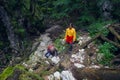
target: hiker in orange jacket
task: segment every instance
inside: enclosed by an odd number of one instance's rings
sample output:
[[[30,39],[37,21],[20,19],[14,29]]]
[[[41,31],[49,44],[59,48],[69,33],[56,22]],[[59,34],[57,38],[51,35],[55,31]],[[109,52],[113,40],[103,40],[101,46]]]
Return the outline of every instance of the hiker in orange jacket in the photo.
[[[72,24],[71,22],[69,26],[66,30],[64,39],[66,42],[66,43],[70,44],[70,46],[69,50],[72,51],[72,45],[73,43],[76,39],[76,32],[75,27],[74,29]]]

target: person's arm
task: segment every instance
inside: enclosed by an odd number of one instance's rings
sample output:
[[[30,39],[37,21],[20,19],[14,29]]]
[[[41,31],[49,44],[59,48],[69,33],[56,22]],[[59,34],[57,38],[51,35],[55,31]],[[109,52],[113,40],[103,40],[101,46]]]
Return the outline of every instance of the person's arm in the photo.
[[[58,56],[58,52],[55,48],[55,56]]]
[[[74,32],[73,41],[77,40],[76,39],[76,30],[74,28]]]
[[[66,40],[67,34],[67,30],[66,28],[64,40]]]

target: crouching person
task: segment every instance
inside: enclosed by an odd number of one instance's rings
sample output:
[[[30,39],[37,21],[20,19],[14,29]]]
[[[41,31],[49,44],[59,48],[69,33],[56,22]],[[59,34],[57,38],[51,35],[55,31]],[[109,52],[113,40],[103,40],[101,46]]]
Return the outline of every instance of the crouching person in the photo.
[[[58,54],[57,50],[53,44],[52,44],[48,46],[47,49],[47,53],[45,55],[48,59],[50,56],[55,57],[53,56],[58,56]]]

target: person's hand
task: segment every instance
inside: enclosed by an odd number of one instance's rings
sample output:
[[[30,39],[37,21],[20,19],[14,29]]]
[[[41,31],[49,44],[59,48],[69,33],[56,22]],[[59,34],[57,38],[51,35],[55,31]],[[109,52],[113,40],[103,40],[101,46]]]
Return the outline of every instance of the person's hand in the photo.
[[[65,42],[65,39],[62,39],[62,43],[64,46]]]
[[[73,40],[73,45],[75,42],[75,40]]]

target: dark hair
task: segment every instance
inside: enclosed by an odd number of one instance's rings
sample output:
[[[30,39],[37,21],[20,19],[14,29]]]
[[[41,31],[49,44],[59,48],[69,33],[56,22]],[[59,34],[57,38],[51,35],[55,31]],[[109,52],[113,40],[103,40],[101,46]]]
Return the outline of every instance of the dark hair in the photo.
[[[71,25],[73,28],[73,24],[71,22],[69,26]]]

